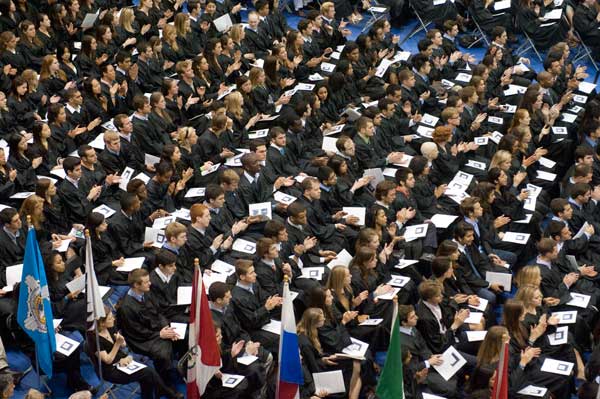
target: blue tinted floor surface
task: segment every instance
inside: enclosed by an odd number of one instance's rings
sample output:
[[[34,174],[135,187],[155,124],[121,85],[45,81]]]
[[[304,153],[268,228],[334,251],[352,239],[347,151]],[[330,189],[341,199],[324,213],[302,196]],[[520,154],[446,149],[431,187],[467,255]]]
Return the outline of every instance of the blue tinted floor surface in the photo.
[[[58,399],[67,398],[71,393],[66,384],[66,376],[64,372],[58,371],[52,379],[46,382],[52,391],[51,397]],[[15,391],[14,398],[22,399],[30,388],[39,388],[39,379],[34,366],[34,370],[27,374]],[[7,347],[10,367],[15,370],[26,370],[31,364],[30,360],[23,353]],[[81,354],[81,371],[84,378],[90,385],[99,386],[100,381],[87,355]],[[138,387],[137,383],[120,387],[113,395],[119,399],[136,399],[140,398],[139,392],[133,393]],[[401,41],[408,35],[417,24],[417,20],[413,18],[401,27],[392,29],[393,34],[400,36]],[[417,42],[425,36],[425,32],[420,32],[402,44],[403,50],[417,53]],[[530,51],[522,55],[529,58],[533,69],[540,72],[543,68],[542,64],[531,50]],[[369,16],[365,16],[361,24],[348,26],[352,32],[350,39],[355,39],[360,33]],[[483,48],[461,49],[471,53],[479,62],[487,49]],[[581,60],[577,65],[587,65],[589,74],[588,81],[593,81],[596,72],[588,60]],[[296,15],[285,13],[290,26],[295,28],[301,18]],[[382,367],[386,355],[380,352],[377,359]],[[185,392],[185,383],[181,380],[177,387],[180,392]],[[108,388],[110,384],[105,384],[99,390],[97,397]],[[519,44],[523,43],[523,37],[519,36]]]

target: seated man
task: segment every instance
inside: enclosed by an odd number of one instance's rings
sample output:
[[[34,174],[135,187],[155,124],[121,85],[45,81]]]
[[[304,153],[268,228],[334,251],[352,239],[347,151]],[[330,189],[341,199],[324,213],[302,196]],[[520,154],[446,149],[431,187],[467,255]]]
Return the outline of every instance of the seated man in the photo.
[[[176,331],[170,326],[169,321],[161,311],[153,295],[149,295],[151,283],[149,273],[143,269],[135,269],[130,273],[129,278],[130,289],[122,301],[117,311],[117,318],[118,324],[129,345],[135,352],[148,356],[153,360],[155,368],[167,385],[173,386],[175,382],[176,372],[172,362],[175,346],[183,346],[184,352],[188,343],[177,335]]]
[[[96,203],[102,192],[103,186],[99,185],[93,185],[88,191],[81,180],[82,175],[81,160],[75,157],[67,157],[63,162],[63,166],[66,176],[58,188],[58,195],[62,202],[70,223],[85,223],[86,217],[97,204]]]
[[[186,314],[186,305],[176,306],[177,302],[177,292],[179,287],[185,285],[178,274],[176,273],[177,269],[176,263],[178,258],[175,254],[165,249],[161,249],[156,256],[156,266],[150,274],[150,279],[151,285],[150,294],[153,298],[159,309],[161,314],[165,316],[170,322],[188,323],[190,319],[189,314]]]
[[[245,367],[241,366],[241,370],[242,374],[248,377],[253,377],[253,382],[259,382],[255,386],[255,390],[259,387],[261,392],[266,392],[265,378],[269,373],[272,366],[273,358],[272,354],[261,346],[260,342],[253,341],[248,333],[243,329],[235,312],[233,306],[230,306],[231,297],[231,290],[227,284],[220,282],[214,282],[210,287],[208,292],[209,304],[214,322],[220,323],[223,342],[224,347],[229,348],[242,339],[245,343],[242,353],[255,356],[259,358],[257,363],[253,363]],[[261,368],[259,370],[253,365],[257,365]]]
[[[269,323],[272,318],[278,317],[279,309],[282,303],[282,298],[277,295],[267,297],[261,286],[257,282],[257,277],[252,261],[240,259],[235,262],[236,270],[237,282],[232,291],[232,298],[231,303],[243,329],[246,330],[253,340],[260,342],[268,350],[272,353],[278,353],[279,337],[278,335],[262,330],[262,327]]]

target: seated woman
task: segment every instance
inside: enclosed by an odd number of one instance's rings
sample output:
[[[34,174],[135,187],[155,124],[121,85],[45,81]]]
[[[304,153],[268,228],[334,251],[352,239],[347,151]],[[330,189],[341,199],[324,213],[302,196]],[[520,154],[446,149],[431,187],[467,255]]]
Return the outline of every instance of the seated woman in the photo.
[[[540,331],[546,329],[546,322],[542,323],[537,327],[528,331],[523,322],[525,318],[525,309],[521,301],[511,299],[506,302],[504,306],[503,317],[506,328],[510,337],[510,344],[509,351],[511,358],[516,359],[520,354],[529,352],[534,359],[527,363],[521,362],[519,367],[523,370],[527,382],[534,385],[546,387],[554,397],[568,397],[570,389],[570,376],[544,372],[539,369],[547,356],[540,347],[534,347],[536,339],[541,336]]]
[[[358,399],[362,386],[362,381],[360,375],[360,360],[345,359],[341,358],[334,354],[326,353],[323,349],[319,336],[318,329],[323,327],[326,320],[322,309],[316,308],[307,308],[297,326],[298,339],[301,355],[310,372],[314,373],[337,370],[341,369],[344,377],[345,386],[347,387],[347,395],[343,396],[352,399]]]
[[[525,311],[524,320],[522,321],[525,326],[526,330],[530,331],[530,340],[540,346],[545,353],[553,358],[571,361],[575,358],[577,366],[577,378],[585,379],[584,366],[580,353],[575,348],[576,344],[573,333],[568,333],[568,340],[565,344],[557,345],[552,345],[547,335],[556,333],[558,318],[555,316],[550,316],[546,307],[542,305],[543,295],[538,287],[531,285],[523,285],[517,292],[515,299],[520,300],[523,304]]]
[[[558,20],[547,20],[544,18],[546,14],[554,10],[556,4],[550,3],[551,7],[547,7],[546,2],[539,2],[531,0],[519,0],[516,5],[516,18],[517,24],[527,35],[534,43],[538,49],[547,49],[559,42],[573,36],[566,18],[562,17]]]
[[[104,309],[106,316],[98,319],[99,348],[94,354],[99,356],[102,363],[102,374],[103,378],[112,383],[121,384],[126,384],[137,382],[140,384],[142,399],[157,399],[164,395],[170,398],[184,398],[183,394],[177,392],[166,385],[154,368],[148,366],[138,370],[132,374],[128,374],[118,369],[119,366],[124,367],[130,364],[134,359],[128,355],[126,342],[122,335],[115,331],[115,318],[109,308],[105,306]],[[88,334],[88,342],[95,347],[96,340],[93,334]]]
[[[127,285],[127,274],[119,272],[116,269],[124,264],[124,257],[119,252],[110,235],[106,233],[108,226],[103,215],[93,211],[87,218],[86,229],[90,230],[90,236],[92,243],[92,249],[94,256],[94,266],[99,284],[104,285],[108,284],[113,285]]]
[[[79,277],[83,274],[80,269],[70,264],[69,271],[62,256],[59,252],[53,251],[44,257],[44,263],[48,280],[48,285],[53,316],[56,318],[63,318],[61,325],[62,329],[71,331],[76,330],[84,334],[86,330],[86,300],[79,290],[71,292],[66,285],[75,278]]]

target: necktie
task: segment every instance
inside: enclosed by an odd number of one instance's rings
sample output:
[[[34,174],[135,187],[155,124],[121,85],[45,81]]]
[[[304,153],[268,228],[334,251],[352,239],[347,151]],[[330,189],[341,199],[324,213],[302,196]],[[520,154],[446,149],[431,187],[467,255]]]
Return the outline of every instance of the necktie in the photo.
[[[481,274],[479,272],[475,266],[471,258],[466,249],[465,250],[464,254],[468,261],[471,268],[475,275],[479,277],[480,278],[482,278]]]
[[[279,151],[281,155],[285,155],[285,150],[282,148],[280,148]]]

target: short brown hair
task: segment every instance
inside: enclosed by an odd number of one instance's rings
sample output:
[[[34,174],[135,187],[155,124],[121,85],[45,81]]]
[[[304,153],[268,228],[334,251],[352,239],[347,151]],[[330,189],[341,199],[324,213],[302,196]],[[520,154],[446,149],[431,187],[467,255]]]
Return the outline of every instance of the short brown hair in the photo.
[[[251,267],[253,267],[253,262],[249,260],[243,259],[238,259],[235,263],[235,269],[236,275],[238,279],[242,276],[246,275]]]
[[[137,285],[141,283],[142,279],[143,278],[150,275],[146,269],[138,268],[139,269],[135,269],[129,273],[128,278],[128,283],[131,287],[135,287]]]
[[[442,288],[439,282],[432,280],[426,280],[420,284],[418,290],[419,294],[423,301],[426,301],[432,298],[441,294]]]
[[[169,239],[173,237],[175,238],[182,233],[183,233],[187,231],[186,227],[182,224],[178,222],[172,222],[167,225],[165,231],[165,235],[168,241]]]

